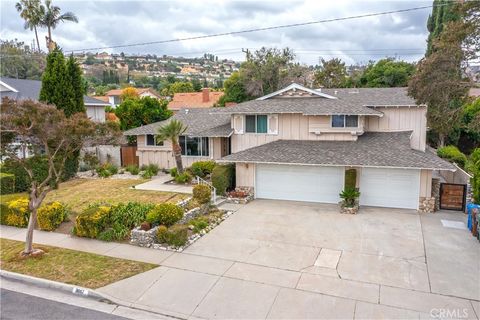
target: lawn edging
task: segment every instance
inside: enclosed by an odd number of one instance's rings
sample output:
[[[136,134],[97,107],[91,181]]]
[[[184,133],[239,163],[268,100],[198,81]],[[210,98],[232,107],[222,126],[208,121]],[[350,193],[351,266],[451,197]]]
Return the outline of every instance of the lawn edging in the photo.
[[[104,295],[99,293],[94,290],[82,287],[59,282],[18,273],[4,270],[0,270],[0,278],[3,278],[7,280],[24,283],[32,285],[39,287],[57,290],[83,297],[105,302],[110,303],[118,304],[117,302],[113,301],[111,297],[107,297]]]

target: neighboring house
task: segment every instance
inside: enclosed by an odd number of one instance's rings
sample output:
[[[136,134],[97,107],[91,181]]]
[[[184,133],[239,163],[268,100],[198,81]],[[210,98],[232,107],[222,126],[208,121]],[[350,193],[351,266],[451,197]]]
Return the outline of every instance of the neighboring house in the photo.
[[[211,92],[209,88],[205,88],[200,92],[175,93],[173,99],[169,103],[167,108],[175,112],[185,108],[190,109],[201,109],[212,108],[219,100],[223,96],[223,92],[218,92],[212,91]]]
[[[192,126],[189,141],[198,136],[214,137],[210,130],[215,120],[215,128],[224,128],[222,141],[230,146],[222,153],[209,153],[209,157],[218,161],[236,164],[236,186],[252,188],[256,198],[331,203],[340,202],[339,194],[344,188],[345,170],[356,169],[356,185],[361,193],[360,205],[416,209],[425,198],[432,202],[432,172],[438,170],[456,171],[454,166],[430,152],[426,151],[426,105],[417,105],[412,98],[408,97],[406,88],[323,89],[314,91],[294,83],[286,88],[260,98],[227,108],[208,109],[198,113],[182,111],[174,116]],[[146,142],[139,137],[139,152],[142,164],[153,162],[167,168],[175,166],[172,158],[167,166],[160,160],[159,147],[141,145]],[[125,132],[125,134],[140,134],[145,126]],[[154,134],[155,130],[149,129],[144,134]],[[210,120],[200,124],[199,118]],[[187,166],[191,164],[192,159],[188,159]]]
[[[184,136],[180,137],[180,144],[182,148],[182,158],[184,166],[189,166],[194,162],[202,160],[219,159],[230,154],[230,137],[234,131],[231,129],[230,120],[231,116],[228,114],[219,113],[220,109],[183,109],[167,120],[143,126],[125,131],[123,135],[130,136],[137,135],[137,154],[140,166],[154,163],[163,168],[169,169],[175,167],[175,160],[173,156],[171,142],[167,140],[158,144],[155,140],[155,136],[158,132],[158,128],[166,124],[172,119],[178,119],[188,128]]]
[[[122,102],[121,100],[121,96],[123,92],[123,89],[114,89],[107,92],[106,95],[108,97],[108,101],[111,106],[115,108],[117,106]],[[160,95],[151,88],[134,88],[136,89],[139,96],[140,97],[146,97],[146,96],[158,99],[162,99],[162,96]]]
[[[39,98],[41,87],[41,81],[33,80],[6,78],[2,77],[0,80],[0,98],[7,97],[12,99],[21,100],[31,99],[32,100],[38,100]],[[84,96],[84,103],[87,116],[92,120],[98,122],[105,122],[105,107],[110,105],[109,104],[88,96]]]

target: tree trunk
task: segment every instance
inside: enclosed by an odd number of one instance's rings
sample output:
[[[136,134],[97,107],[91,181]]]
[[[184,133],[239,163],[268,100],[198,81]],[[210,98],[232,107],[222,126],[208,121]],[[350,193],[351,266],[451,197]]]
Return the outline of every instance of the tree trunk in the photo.
[[[440,147],[444,147],[445,145],[445,134],[441,133],[439,133],[438,136],[438,145],[439,149]]]
[[[179,144],[177,143],[173,143],[172,141],[172,147],[176,163],[177,170],[178,174],[182,174],[184,170],[183,171],[183,167],[181,155],[181,148]]]
[[[52,50],[52,45],[51,47],[52,42],[51,33],[51,29],[49,25],[48,28],[48,44],[47,42],[48,47],[48,51],[51,52]]]
[[[39,52],[41,51],[40,48],[39,40],[36,26],[34,26],[35,35],[37,44],[37,51]]]
[[[37,218],[37,208],[35,208],[31,210],[31,212],[28,225],[27,230],[25,245],[24,254],[27,255],[31,254],[33,251],[33,234]]]

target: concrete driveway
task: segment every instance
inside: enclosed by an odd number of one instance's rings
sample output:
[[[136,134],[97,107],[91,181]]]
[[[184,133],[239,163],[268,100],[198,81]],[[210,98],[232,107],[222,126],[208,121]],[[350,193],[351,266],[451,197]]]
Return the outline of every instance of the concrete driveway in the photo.
[[[457,212],[445,212],[421,215],[413,211],[381,208],[363,208],[358,215],[339,215],[337,206],[329,205],[267,200],[256,200],[242,208],[210,233],[189,247],[184,253],[168,255],[158,268],[100,289],[103,292],[134,306],[171,314],[183,318],[237,318],[250,319],[283,318],[367,319],[378,318],[452,318],[477,319],[480,314],[480,246],[467,230],[443,227],[442,220],[465,221],[465,215]]]

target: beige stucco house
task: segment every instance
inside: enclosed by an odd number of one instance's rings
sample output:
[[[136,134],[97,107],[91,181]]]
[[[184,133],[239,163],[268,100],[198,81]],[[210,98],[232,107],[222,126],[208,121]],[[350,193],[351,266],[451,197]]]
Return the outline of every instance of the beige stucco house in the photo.
[[[417,104],[408,96],[405,88],[374,88],[313,90],[294,83],[283,89],[263,97],[227,108],[217,108],[206,110],[183,110],[174,116],[186,124],[189,130],[181,141],[185,164],[189,165],[198,159],[209,159],[236,164],[236,187],[249,187],[257,198],[332,203],[339,202],[339,194],[344,187],[346,170],[355,169],[357,173],[356,185],[361,191],[360,205],[420,209],[419,204],[432,199],[432,173],[437,170],[455,171],[455,167],[426,150],[426,106]],[[153,146],[155,130],[163,123],[158,123],[125,132],[138,135],[138,153],[141,164],[155,162],[166,168],[174,167],[174,163],[169,145]]]

